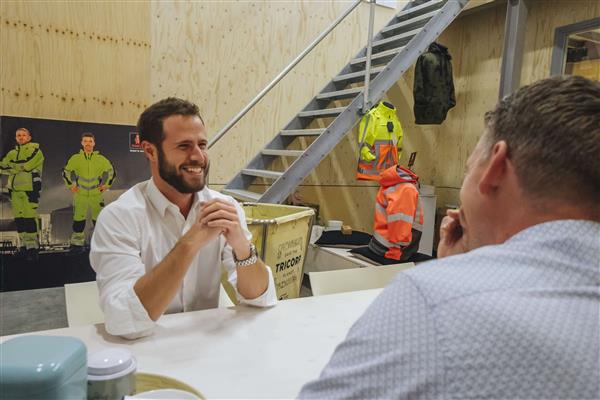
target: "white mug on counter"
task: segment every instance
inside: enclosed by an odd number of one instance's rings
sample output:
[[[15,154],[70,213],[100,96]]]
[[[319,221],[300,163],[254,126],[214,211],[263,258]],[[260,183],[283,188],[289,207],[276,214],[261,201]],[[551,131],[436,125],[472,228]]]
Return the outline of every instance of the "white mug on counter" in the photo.
[[[120,400],[127,396],[132,395],[135,391],[135,374],[137,367],[137,363],[135,358],[129,350],[121,348],[106,348],[90,355],[88,359],[88,391],[87,396],[88,400]]]

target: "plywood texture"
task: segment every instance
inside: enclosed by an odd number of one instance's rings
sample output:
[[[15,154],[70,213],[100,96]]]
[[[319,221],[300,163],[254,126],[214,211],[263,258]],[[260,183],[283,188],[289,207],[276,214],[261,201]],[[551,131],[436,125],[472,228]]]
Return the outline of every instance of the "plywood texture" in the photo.
[[[540,0],[530,1],[528,3],[528,17],[525,34],[523,65],[521,80],[521,84],[528,84],[549,76],[551,59],[554,37],[554,30],[558,27],[600,17],[600,2],[593,0],[556,0],[550,1]]]
[[[417,151],[416,171],[423,183],[441,188],[452,189],[457,192],[462,180],[466,159],[483,131],[483,114],[493,107],[497,100],[505,15],[505,7],[492,7],[457,19],[441,36],[438,41],[448,47],[452,58],[457,105],[449,111],[447,118],[441,125],[414,125],[413,105],[414,101],[412,92],[414,73],[412,69],[388,92],[388,99],[399,108],[399,117],[403,124],[405,135],[405,149],[401,162],[406,163],[409,153]]]
[[[471,11],[477,8],[484,6],[488,6],[493,5],[490,3],[499,2],[502,0],[470,0],[465,6],[462,11],[464,13],[467,11]]]
[[[301,205],[319,205],[319,214],[315,224],[325,224],[330,220],[342,220],[345,225],[350,225],[353,229],[371,233],[372,230],[375,206],[373,200],[377,193],[378,187],[374,186],[368,187],[340,185],[335,186],[309,185],[306,184],[299,187],[298,191],[294,197],[294,201]],[[224,188],[224,185],[214,184],[210,183],[210,188],[218,191]],[[249,189],[258,192],[265,189],[257,186],[253,186]]]
[[[4,1],[0,3],[0,39],[2,50],[0,69],[0,113],[10,115],[117,123],[134,123],[144,106],[163,97],[176,95],[198,102],[211,136],[221,128],[348,6],[349,2],[315,2],[306,0],[290,2],[244,1],[204,2],[46,2]],[[437,186],[438,204],[456,204],[466,160],[483,129],[482,117],[497,101],[506,4],[478,0],[482,5],[454,22],[442,35],[439,41],[448,46],[453,57],[457,104],[441,126],[415,126],[412,114],[413,70],[409,71],[387,94],[387,99],[397,106],[405,134],[403,164],[412,150],[418,152],[415,168],[423,183]],[[217,188],[222,186],[349,61],[366,42],[368,5],[362,4],[253,110],[212,150],[211,180]],[[354,129],[299,188],[298,195],[304,202],[320,204],[323,219],[342,219],[358,229],[370,231],[376,185],[354,180],[357,150],[356,133]],[[526,83],[548,76],[554,28],[600,15],[600,3],[589,0],[529,1],[522,80]],[[394,15],[394,10],[377,6],[376,31]]]
[[[572,74],[586,77],[586,78],[595,80],[600,82],[600,59],[596,59],[592,60],[585,60],[577,63],[573,63]]]
[[[467,157],[474,147],[483,130],[483,114],[494,106],[497,101],[505,16],[505,7],[491,7],[460,18],[453,23],[440,37],[439,42],[447,45],[453,58],[454,78],[457,106],[450,111],[446,120],[442,125],[415,125],[413,111],[413,88],[414,70],[410,69],[387,93],[386,99],[395,105],[404,131],[404,148],[401,163],[405,165],[411,152],[416,151],[417,157],[414,169],[423,183],[435,186],[439,205],[458,204],[458,195]],[[330,156],[326,158],[311,176],[311,183],[335,185],[321,191],[321,205],[330,218],[351,219],[355,225],[371,232],[376,187],[365,190],[356,185],[373,185],[373,183],[357,183],[354,179],[357,149],[356,138],[358,133],[355,128]],[[308,191],[308,198],[318,199],[317,189],[302,186],[299,191],[301,196]]]
[[[406,163],[410,153],[415,150],[418,154],[415,169],[422,182],[436,187],[439,207],[459,204],[459,192],[467,159],[483,131],[483,114],[495,106],[498,97],[506,8],[504,1],[474,10],[456,20],[440,37],[439,42],[448,46],[453,57],[454,77],[457,101],[457,106],[450,111],[445,122],[439,126],[415,125],[412,110],[413,101],[412,90],[414,71],[410,69],[387,94],[387,100],[395,104],[405,133],[402,163]],[[551,50],[555,28],[600,15],[600,3],[574,0],[570,1],[530,1],[527,25],[522,79],[524,84],[549,76]],[[320,204],[339,204],[340,207],[327,206],[326,214],[339,219],[354,218],[357,226],[370,227],[372,214],[365,211],[375,206],[373,198],[352,186],[356,155],[356,128],[319,167],[311,176],[309,184],[339,184],[338,188],[330,187],[322,191]],[[353,203],[360,204],[359,212],[349,216],[345,207],[358,208],[340,199],[354,198]],[[300,195],[308,189],[301,187]],[[310,189],[311,194],[315,195],[315,189]],[[312,196],[316,202],[320,196]]]
[[[225,3],[153,3],[152,13],[153,23],[152,71],[151,80],[153,100],[174,94],[199,103],[211,135],[217,131],[267,84],[282,68],[347,7],[346,3],[332,2],[254,3],[229,2]],[[497,98],[505,14],[505,7],[490,7],[458,19],[442,36],[440,41],[448,45],[454,57],[455,80],[458,104],[442,126],[415,126],[412,111],[412,93],[413,71],[409,71],[388,93],[387,99],[396,105],[405,131],[405,149],[402,160],[405,164],[411,151],[418,151],[415,169],[424,183],[439,186],[439,204],[456,203],[466,159],[482,131],[482,114],[493,106]],[[366,41],[367,6],[363,5],[286,78],[219,143],[211,151],[211,182],[219,187],[227,182],[362,47]],[[297,195],[303,202],[320,204],[322,220],[340,219],[362,230],[371,231],[375,196],[378,185],[371,182],[357,182],[354,177],[357,149],[355,128],[298,188]],[[376,30],[391,18],[394,11],[378,8]],[[292,160],[284,160],[274,168],[281,169]],[[269,23],[256,24],[256,20],[265,20]]]
[[[149,102],[150,37],[149,3],[135,2],[120,2],[12,1],[1,1],[0,38],[2,53],[0,68],[0,82],[1,90],[0,113],[8,115],[97,122],[130,124],[135,122],[139,114]]]
[[[215,134],[349,6],[349,2],[315,2],[311,1],[261,2],[228,1],[191,3],[152,2],[152,65],[151,80],[153,100],[172,95],[188,98],[199,105],[211,136]],[[285,78],[211,150],[213,164],[211,170],[213,183],[225,183],[255,155],[358,51],[366,42],[368,22],[368,4],[362,4]],[[382,27],[395,14],[394,10],[376,7],[376,30]]]

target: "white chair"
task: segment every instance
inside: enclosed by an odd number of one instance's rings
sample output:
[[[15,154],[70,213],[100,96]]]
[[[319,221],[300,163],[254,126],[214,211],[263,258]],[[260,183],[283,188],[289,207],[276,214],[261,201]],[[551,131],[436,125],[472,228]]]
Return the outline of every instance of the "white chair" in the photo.
[[[93,324],[104,322],[104,315],[99,305],[99,294],[97,285],[95,281],[64,285],[66,306],[67,319],[69,327]]]
[[[100,323],[104,323],[104,315],[99,305],[99,293],[96,282],[88,282],[64,285],[67,317],[69,327],[86,325]],[[218,307],[230,307],[235,305],[230,299],[221,283],[220,290]]]
[[[383,287],[393,279],[398,272],[414,267],[414,263],[404,263],[400,264],[376,266],[317,272],[309,272],[309,277],[313,296],[317,296],[336,293],[379,288]]]

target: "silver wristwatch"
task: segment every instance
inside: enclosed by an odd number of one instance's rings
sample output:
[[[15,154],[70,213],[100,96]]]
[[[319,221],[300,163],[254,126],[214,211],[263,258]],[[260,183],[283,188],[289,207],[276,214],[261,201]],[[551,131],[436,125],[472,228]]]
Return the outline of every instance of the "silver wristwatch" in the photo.
[[[238,260],[235,254],[235,251],[232,251],[234,260],[237,267],[246,267],[254,264],[258,261],[258,257],[256,248],[254,244],[250,243],[250,249],[251,253],[249,257],[245,259],[242,260]]]

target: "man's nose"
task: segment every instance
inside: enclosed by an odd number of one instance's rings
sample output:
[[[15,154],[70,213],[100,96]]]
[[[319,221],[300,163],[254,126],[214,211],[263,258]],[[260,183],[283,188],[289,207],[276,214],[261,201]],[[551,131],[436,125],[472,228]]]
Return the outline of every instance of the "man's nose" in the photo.
[[[206,161],[207,157],[207,155],[203,149],[199,146],[194,146],[190,157],[191,159],[198,160],[204,162]]]

